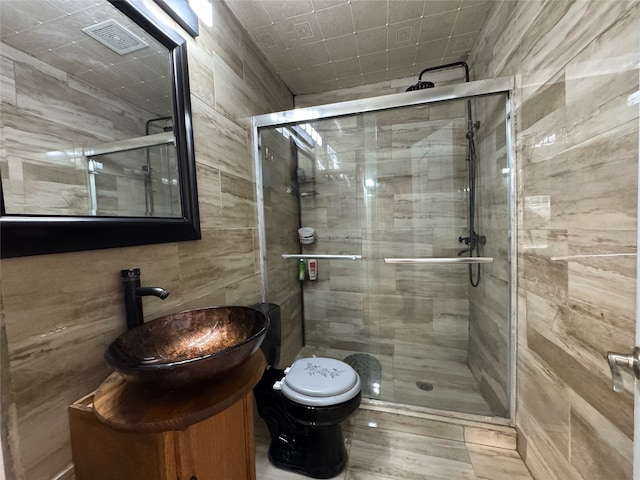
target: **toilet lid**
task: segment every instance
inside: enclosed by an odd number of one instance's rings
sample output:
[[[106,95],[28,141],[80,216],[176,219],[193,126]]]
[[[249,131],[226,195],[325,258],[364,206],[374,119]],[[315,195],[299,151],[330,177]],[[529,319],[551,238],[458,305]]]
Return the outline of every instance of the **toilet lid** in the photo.
[[[319,357],[298,359],[292,366],[282,381],[282,394],[291,400],[305,405],[318,406],[324,406],[333,405],[348,401],[357,395],[360,390],[360,380],[358,375],[352,367],[345,363],[335,359]]]

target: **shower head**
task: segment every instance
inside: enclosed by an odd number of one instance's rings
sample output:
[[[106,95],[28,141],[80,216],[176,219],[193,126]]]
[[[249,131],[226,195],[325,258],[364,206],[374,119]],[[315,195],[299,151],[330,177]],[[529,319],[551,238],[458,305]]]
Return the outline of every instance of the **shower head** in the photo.
[[[420,80],[415,84],[410,86],[405,90],[407,91],[422,90],[420,89],[434,88],[435,84],[433,82]]]

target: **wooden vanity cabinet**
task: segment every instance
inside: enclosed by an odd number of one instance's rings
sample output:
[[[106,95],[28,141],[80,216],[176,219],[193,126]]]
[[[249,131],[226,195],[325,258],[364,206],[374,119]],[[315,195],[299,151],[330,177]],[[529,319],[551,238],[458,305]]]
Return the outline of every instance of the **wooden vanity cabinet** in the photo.
[[[149,432],[134,433],[117,431],[98,421],[92,410],[92,394],[70,406],[69,413],[73,457],[76,480],[241,480],[255,480],[255,447],[253,425],[253,400],[251,392],[220,414],[192,425],[183,431]]]
[[[264,359],[261,352],[251,368],[260,374],[253,376],[241,391],[234,388],[236,394],[232,401],[224,400],[221,409],[201,409],[207,400],[222,396],[218,388],[193,399],[193,405],[185,406],[169,397],[155,405],[143,398],[138,402],[131,400],[131,395],[112,395],[128,388],[124,381],[114,384],[112,377],[103,383],[108,384],[112,408],[106,410],[98,396],[100,389],[69,406],[72,456],[75,468],[75,480],[256,480],[252,389],[264,368]]]

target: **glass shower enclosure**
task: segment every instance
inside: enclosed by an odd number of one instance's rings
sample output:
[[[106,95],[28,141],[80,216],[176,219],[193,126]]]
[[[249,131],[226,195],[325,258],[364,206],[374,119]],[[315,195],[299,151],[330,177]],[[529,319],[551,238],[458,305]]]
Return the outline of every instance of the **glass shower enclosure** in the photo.
[[[264,300],[282,306],[283,365],[303,356],[329,356],[350,363],[361,375],[363,395],[368,403],[401,405],[422,410],[447,411],[501,419],[509,418],[512,407],[513,290],[512,185],[509,100],[510,78],[448,86],[254,117]],[[314,228],[313,242],[299,237],[298,228]],[[477,241],[472,250],[469,239],[475,235]],[[309,269],[315,262],[315,276]]]

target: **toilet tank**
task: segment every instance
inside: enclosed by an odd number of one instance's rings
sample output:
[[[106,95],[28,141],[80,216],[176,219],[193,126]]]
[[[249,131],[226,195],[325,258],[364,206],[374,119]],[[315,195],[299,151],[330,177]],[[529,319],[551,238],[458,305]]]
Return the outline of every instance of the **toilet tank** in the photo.
[[[269,318],[270,322],[269,328],[263,342],[260,347],[265,356],[267,365],[270,366],[275,366],[279,363],[281,348],[281,310],[279,305],[271,303],[257,303],[251,307],[259,310]]]

